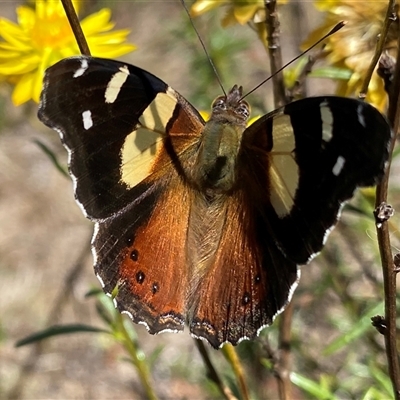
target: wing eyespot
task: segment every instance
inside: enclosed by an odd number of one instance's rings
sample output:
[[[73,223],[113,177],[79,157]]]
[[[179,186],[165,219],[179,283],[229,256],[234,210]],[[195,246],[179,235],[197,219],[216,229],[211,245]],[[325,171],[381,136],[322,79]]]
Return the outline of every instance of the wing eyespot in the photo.
[[[142,284],[144,281],[146,276],[141,270],[137,272],[135,276],[136,277],[136,281],[140,284]]]

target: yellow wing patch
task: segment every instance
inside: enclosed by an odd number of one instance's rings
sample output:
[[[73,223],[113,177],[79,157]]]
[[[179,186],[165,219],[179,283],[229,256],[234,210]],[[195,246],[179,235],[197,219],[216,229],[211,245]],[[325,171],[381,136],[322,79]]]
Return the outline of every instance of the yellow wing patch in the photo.
[[[162,147],[162,139],[166,133],[166,128],[172,117],[178,101],[176,93],[169,87],[166,93],[160,92],[144,111],[139,119],[140,125],[127,136],[121,150],[120,180],[130,188],[134,187],[149,175],[158,153]]]
[[[271,152],[270,180],[271,188],[270,200],[279,217],[283,217],[289,214],[294,204],[294,199],[299,181],[299,171],[298,166],[294,158],[295,139],[289,115],[281,115],[274,120],[274,125],[273,148]]]

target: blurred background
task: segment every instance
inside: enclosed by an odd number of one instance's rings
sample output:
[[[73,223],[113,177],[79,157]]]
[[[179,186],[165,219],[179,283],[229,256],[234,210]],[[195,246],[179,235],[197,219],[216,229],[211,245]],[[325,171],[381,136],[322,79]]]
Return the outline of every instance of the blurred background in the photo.
[[[0,397],[16,399],[69,399],[146,398],[140,380],[123,347],[110,334],[84,333],[57,336],[33,345],[15,348],[17,340],[56,324],[82,323],[106,329],[104,321],[100,318],[96,305],[107,300],[84,296],[100,286],[93,272],[89,246],[93,227],[91,222],[85,219],[73,198],[72,182],[60,173],[37,142],[42,143],[54,153],[62,165],[66,165],[66,154],[56,133],[43,126],[36,118],[37,104],[32,101],[15,108],[10,99],[12,86],[0,81]],[[292,344],[292,370],[310,381],[323,398],[381,398],[390,394],[390,382],[387,377],[383,338],[370,324],[370,316],[383,313],[382,276],[373,221],[358,210],[372,211],[369,191],[351,202],[356,210],[345,210],[342,221],[331,235],[325,250],[309,265],[302,268],[302,277],[293,299]],[[151,72],[168,83],[200,110],[208,110],[211,102],[220,92],[203,52],[179,1],[86,1],[82,12],[83,16],[110,6],[117,29],[130,29],[129,41],[137,46],[137,50],[120,58]],[[150,336],[142,326],[134,326],[140,348],[147,357],[155,390],[162,399],[198,399],[221,398],[215,387],[207,378],[206,369],[188,332]],[[264,47],[253,30],[246,26],[221,27],[222,8],[194,20],[220,72],[225,89],[239,83],[247,92],[269,75],[269,60]],[[265,329],[255,343],[243,342],[237,349],[244,366],[252,398],[273,399],[278,397],[276,378],[271,370],[270,347],[277,355],[278,325],[278,320],[272,327]],[[324,14],[316,10],[312,1],[294,2],[280,6],[281,40],[284,63],[299,55],[301,43],[323,22]],[[255,115],[273,110],[272,85],[266,84],[249,99]],[[331,80],[310,78],[306,86],[308,95],[334,93],[336,85]],[[221,353],[208,348],[211,358],[235,394],[234,376]],[[17,1],[0,1],[0,17],[15,21]],[[319,398],[313,392],[294,386],[293,399]],[[397,193],[400,180],[394,170],[392,183],[393,193]],[[373,387],[377,397],[363,397]],[[393,194],[390,200],[395,207],[399,197]]]

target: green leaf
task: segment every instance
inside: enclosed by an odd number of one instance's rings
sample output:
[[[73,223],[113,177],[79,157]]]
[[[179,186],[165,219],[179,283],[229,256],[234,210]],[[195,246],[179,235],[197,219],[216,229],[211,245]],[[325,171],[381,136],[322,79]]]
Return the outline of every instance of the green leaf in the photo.
[[[96,302],[96,309],[97,313],[101,319],[102,319],[105,324],[111,327],[113,327],[113,315],[109,313],[107,309],[105,308],[101,302]]]
[[[386,397],[390,398],[393,394],[393,390],[392,383],[389,376],[386,372],[384,372],[375,365],[371,363],[369,366],[369,370],[371,374],[371,375],[379,384],[379,388],[385,391],[385,396],[381,397],[382,398]]]
[[[69,175],[65,167],[64,167],[59,163],[57,158],[53,151],[46,145],[42,142],[36,139],[34,141],[42,151],[46,154],[53,164],[64,176],[69,177]]]
[[[319,383],[297,373],[293,372],[290,374],[291,382],[309,394],[315,399],[328,400],[336,400],[336,396],[327,388],[327,381],[323,380]]]
[[[346,346],[357,339],[364,335],[368,330],[373,329],[371,325],[371,316],[373,316],[381,313],[383,308],[383,303],[378,304],[363,313],[365,314],[353,325],[353,329],[345,333],[340,336],[327,346],[323,352],[324,356],[328,356],[332,354]]]
[[[87,298],[104,294],[103,290],[99,288],[92,288],[85,294],[85,298]]]
[[[393,396],[393,394],[387,395],[389,394],[383,393],[374,387],[370,387],[361,398],[361,400],[374,400],[391,399]]]
[[[309,75],[310,77],[319,78],[327,78],[337,80],[349,80],[353,74],[351,70],[348,69],[329,66],[325,66],[327,67],[322,67],[314,69]]]
[[[106,330],[91,326],[82,324],[70,324],[66,325],[56,325],[28,336],[27,337],[16,342],[15,346],[18,347],[37,342],[48,338],[54,336],[66,334],[88,332],[105,333],[110,334],[110,332]]]

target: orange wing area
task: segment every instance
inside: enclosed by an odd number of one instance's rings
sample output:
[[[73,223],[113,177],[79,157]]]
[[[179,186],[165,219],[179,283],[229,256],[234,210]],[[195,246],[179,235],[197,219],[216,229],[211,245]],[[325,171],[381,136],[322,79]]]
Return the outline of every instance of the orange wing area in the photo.
[[[255,207],[242,190],[227,198],[227,206],[223,233],[214,259],[208,270],[200,281],[198,290],[194,293],[190,326],[191,333],[197,337],[205,337],[215,349],[225,342],[236,344],[244,338],[251,339],[257,336],[261,328],[272,323],[273,319],[286,305],[297,283],[298,275],[296,265],[285,258],[276,245],[268,229],[268,225],[257,212]]]

